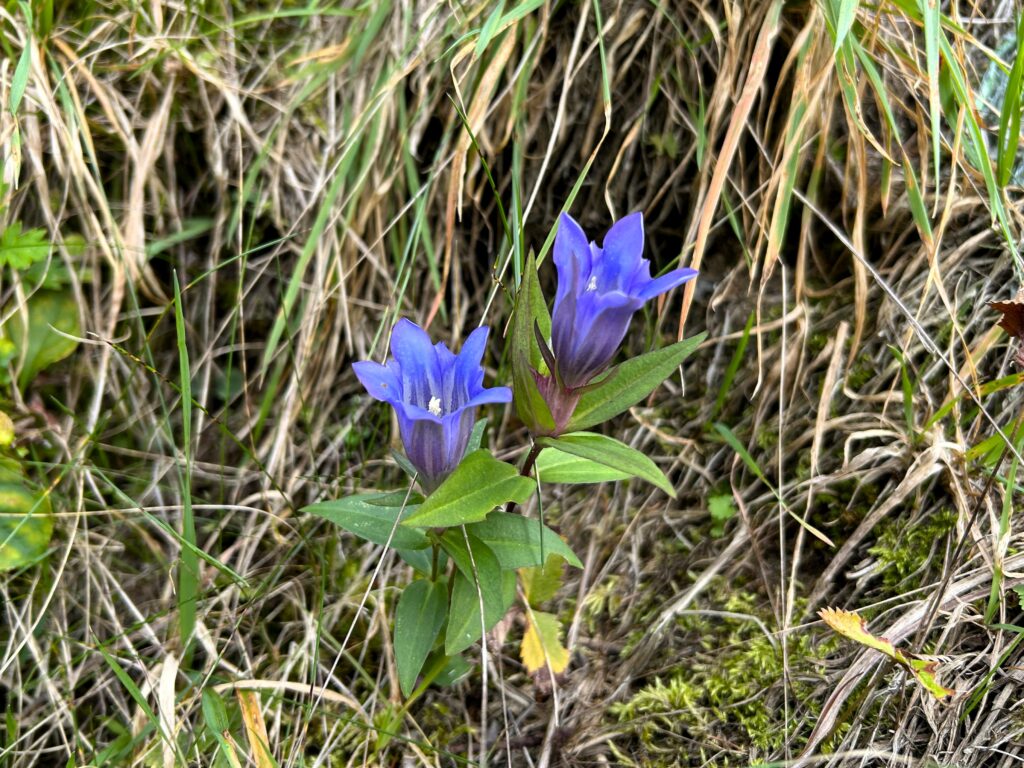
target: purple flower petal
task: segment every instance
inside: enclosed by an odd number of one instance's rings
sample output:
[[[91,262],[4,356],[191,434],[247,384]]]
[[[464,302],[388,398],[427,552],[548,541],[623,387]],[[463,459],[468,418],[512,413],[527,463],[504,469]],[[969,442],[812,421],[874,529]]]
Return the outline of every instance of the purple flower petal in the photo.
[[[424,408],[428,407],[431,398],[438,396],[441,388],[442,378],[438,363],[438,356],[428,334],[422,329],[407,319],[401,318],[395,326],[392,332],[390,345],[391,351],[400,368],[404,400]]]
[[[574,388],[585,385],[611,362],[626,333],[633,314],[644,302],[640,299],[618,291],[604,294],[594,291],[586,293],[579,299],[574,326],[576,330],[568,348],[557,347],[553,350],[565,388]],[[586,329],[586,333],[580,333],[580,329]]]
[[[562,213],[560,218],[553,249],[553,256],[558,276],[558,284],[554,306],[556,313],[562,301],[570,291],[578,294],[585,286],[585,281],[589,278],[591,259],[590,245],[580,225],[566,213]]]
[[[452,398],[445,401],[452,404],[447,407],[451,410],[456,407],[458,403],[465,405],[475,392],[482,387],[484,372],[481,366],[482,359],[485,351],[489,330],[485,325],[474,330],[465,341],[451,368],[452,388]]]
[[[648,264],[642,258],[644,243],[643,216],[639,211],[617,221],[608,231],[604,239],[601,258],[594,262],[595,288],[602,293],[615,290],[628,290],[637,272]]]
[[[489,404],[498,404],[511,402],[513,398],[512,390],[508,387],[496,387],[487,389],[481,389],[465,404],[464,408],[472,408],[480,405]]]
[[[353,369],[357,377],[372,397],[378,400],[386,402],[400,401],[402,396],[402,387],[400,381],[391,368],[372,361],[353,362]]]
[[[638,293],[639,297],[645,301],[668,291],[696,277],[698,273],[696,270],[689,268],[681,268],[668,273],[647,283]]]

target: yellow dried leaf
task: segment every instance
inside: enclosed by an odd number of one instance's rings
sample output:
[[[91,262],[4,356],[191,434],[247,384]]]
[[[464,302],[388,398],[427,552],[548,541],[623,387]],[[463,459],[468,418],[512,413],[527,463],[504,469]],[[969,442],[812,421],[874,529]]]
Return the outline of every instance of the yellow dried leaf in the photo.
[[[533,611],[527,613],[527,627],[522,642],[520,652],[521,658],[529,673],[533,673],[550,665],[552,674],[559,674],[568,666],[569,652],[560,642],[560,625],[556,616],[543,612]]]
[[[865,620],[856,613],[838,609],[826,608],[818,612],[819,617],[831,628],[840,635],[866,646],[882,652],[899,661],[903,661],[902,656],[888,640],[876,637],[867,630]]]
[[[827,608],[819,611],[818,615],[827,625],[840,635],[885,654],[906,668],[933,697],[940,700],[954,694],[953,690],[946,688],[938,683],[936,676],[937,663],[932,660],[924,660],[895,648],[889,640],[877,637],[868,631],[865,620],[856,613],[838,609]]]
[[[239,702],[242,716],[250,748],[250,754],[257,768],[275,768],[275,762],[270,752],[269,739],[265,723],[260,706],[259,696],[255,691],[240,689],[236,689],[236,695]]]

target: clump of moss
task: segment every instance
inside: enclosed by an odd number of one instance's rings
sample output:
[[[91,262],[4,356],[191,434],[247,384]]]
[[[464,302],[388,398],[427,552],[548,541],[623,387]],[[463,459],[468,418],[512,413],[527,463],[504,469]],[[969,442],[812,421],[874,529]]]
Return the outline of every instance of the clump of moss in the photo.
[[[926,578],[924,573],[935,560],[935,555],[956,523],[957,515],[955,511],[947,509],[927,517],[922,521],[910,526],[903,522],[889,520],[880,525],[876,542],[867,552],[878,560],[878,571],[881,575],[884,588],[890,592],[899,592],[907,586],[906,581],[916,575]]]
[[[857,357],[853,365],[846,376],[846,384],[850,390],[857,392],[869,383],[878,373],[877,366],[877,362],[869,355],[865,353],[861,353]]]
[[[749,765],[752,758],[766,757],[788,744],[792,748],[800,747],[796,724],[807,716],[816,717],[821,704],[813,702],[813,693],[823,677],[810,634],[791,634],[787,640],[789,679],[789,723],[785,722],[783,678],[784,665],[780,637],[766,635],[756,621],[746,618],[693,613],[677,619],[677,627],[685,633],[681,647],[694,649],[683,655],[679,664],[652,678],[628,700],[612,705],[608,713],[626,727],[635,742],[617,745],[624,761],[630,753],[644,765],[668,766],[704,764],[709,760],[720,766]],[[759,618],[768,628],[774,624],[761,596],[722,581],[713,590],[717,610]]]

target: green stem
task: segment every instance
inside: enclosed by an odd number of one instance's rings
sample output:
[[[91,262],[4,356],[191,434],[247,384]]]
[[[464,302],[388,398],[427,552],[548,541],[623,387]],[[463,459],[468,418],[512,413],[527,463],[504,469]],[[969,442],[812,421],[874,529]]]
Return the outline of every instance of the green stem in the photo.
[[[543,446],[536,443],[533,443],[529,452],[526,457],[520,470],[520,475],[524,477],[530,477],[539,453],[543,450]],[[510,501],[506,506],[505,512],[510,513],[514,511],[516,505],[514,501]]]

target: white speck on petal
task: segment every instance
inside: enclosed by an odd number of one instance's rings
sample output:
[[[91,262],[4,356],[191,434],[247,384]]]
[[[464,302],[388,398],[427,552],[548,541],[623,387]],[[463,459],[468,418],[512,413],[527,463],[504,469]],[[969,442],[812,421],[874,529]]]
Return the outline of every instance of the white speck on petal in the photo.
[[[586,287],[586,291],[592,292],[597,290],[597,283],[596,276],[591,276],[589,281]]]
[[[440,398],[436,397],[431,397],[428,406],[428,410],[432,415],[437,416],[441,416],[441,402]]]

